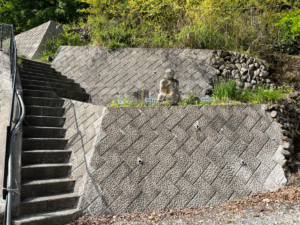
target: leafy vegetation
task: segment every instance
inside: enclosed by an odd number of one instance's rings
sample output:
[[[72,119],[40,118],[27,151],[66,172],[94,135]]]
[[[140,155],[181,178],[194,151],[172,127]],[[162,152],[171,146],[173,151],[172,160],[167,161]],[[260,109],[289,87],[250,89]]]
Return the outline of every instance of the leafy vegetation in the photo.
[[[236,84],[234,80],[219,80],[214,86],[213,91],[213,95],[214,99],[211,101],[201,101],[198,95],[195,91],[189,91],[188,95],[180,99],[179,106],[196,105],[216,105],[239,104],[254,104],[273,103],[281,101],[285,95],[285,93],[289,93],[289,89],[284,90],[265,87],[259,87],[253,90],[246,89],[242,89],[238,90]],[[157,102],[153,104],[147,103],[142,101],[136,105],[133,101],[129,101],[128,98],[124,97],[123,104],[120,104],[119,99],[116,100],[109,106],[114,107],[131,107],[138,106],[142,107],[151,106],[157,106],[158,104]],[[163,106],[171,106],[171,102],[166,102]]]
[[[0,20],[4,23],[14,24],[16,34],[32,28],[50,20],[63,24],[77,24],[81,27],[85,23],[92,27],[91,43],[100,46],[105,46],[109,49],[114,49],[120,47],[151,47],[166,48],[170,47],[183,48],[197,48],[220,49],[245,52],[254,56],[269,52],[275,44],[289,43],[299,38],[300,25],[300,13],[298,0],[167,0],[128,0],[124,1],[114,0],[30,0],[26,1],[18,0],[0,0]],[[271,7],[269,6],[282,5],[279,7]]]
[[[72,25],[64,25],[63,28],[63,32],[57,37],[53,37],[49,39],[48,38],[44,44],[47,50],[43,51],[43,57],[39,59],[46,62],[48,61],[48,57],[54,57],[59,47],[63,45],[74,46],[83,46],[88,44],[88,40],[83,40],[81,39],[79,34],[73,31],[70,32],[74,26],[75,27],[77,26],[73,23]]]
[[[259,54],[270,51],[273,45],[283,40],[288,42],[291,38],[295,38],[299,32],[297,19],[299,16],[297,5],[281,7],[267,7],[271,5],[290,4],[296,3],[296,0],[252,0],[248,1],[242,0],[188,0],[184,1],[180,0],[129,0],[125,1],[111,0],[79,0],[90,5],[88,7],[79,11],[89,14],[88,22],[92,25],[92,42],[100,46],[105,46],[110,49],[114,49],[118,47],[165,47],[223,49],[243,52],[247,52],[253,55]]]
[[[86,15],[78,12],[77,9],[83,9],[88,6],[86,3],[80,2],[76,0],[15,0],[0,0],[0,19],[1,23],[12,24],[14,25],[15,33],[16,34],[26,31],[32,28],[51,20],[59,23],[66,24],[79,21],[80,18],[86,18]]]
[[[266,103],[270,103],[279,102],[282,98],[284,95],[283,91],[279,89],[267,88],[266,88],[261,87],[254,90],[243,90],[240,94],[238,98],[241,101],[246,102],[252,104]]]
[[[214,97],[218,100],[235,99],[237,98],[237,94],[236,86],[237,86],[235,81],[230,79],[226,80],[221,80],[215,83],[213,91]]]
[[[296,42],[296,38],[300,37],[300,11],[298,8],[297,10],[291,11],[288,12],[283,14],[281,19],[278,21],[276,25],[280,28],[281,32],[281,37],[285,43],[292,44],[295,40]]]

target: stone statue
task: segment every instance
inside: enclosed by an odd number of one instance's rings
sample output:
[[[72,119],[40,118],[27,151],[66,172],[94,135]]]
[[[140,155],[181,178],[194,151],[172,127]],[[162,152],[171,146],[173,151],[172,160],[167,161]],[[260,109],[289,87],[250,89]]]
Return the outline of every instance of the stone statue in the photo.
[[[179,88],[179,84],[178,80],[174,79],[174,70],[170,69],[167,69],[166,72],[165,77],[164,79],[160,81],[160,94],[159,92],[158,99],[159,105],[164,105],[164,103],[169,102],[173,105],[177,105],[180,99]]]

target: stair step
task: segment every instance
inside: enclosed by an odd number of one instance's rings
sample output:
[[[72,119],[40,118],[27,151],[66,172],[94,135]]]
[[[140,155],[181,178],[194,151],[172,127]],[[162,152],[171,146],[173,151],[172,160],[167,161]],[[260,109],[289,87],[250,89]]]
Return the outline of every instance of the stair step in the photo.
[[[59,88],[67,90],[71,90],[80,92],[84,92],[83,91],[79,84],[75,83],[71,83],[68,85],[57,83],[48,82],[40,81],[35,81],[31,80],[21,79],[22,86],[25,85],[43,86],[50,87]]]
[[[67,193],[73,192],[75,183],[76,180],[68,178],[63,178],[65,179],[54,179],[38,180],[26,182],[23,183],[21,189],[21,195],[23,200],[25,197],[36,196],[42,196],[58,194]]]
[[[43,86],[47,86],[61,88],[67,88],[72,90],[76,90],[81,87],[80,86],[78,83],[70,83],[66,84],[61,82],[58,80],[54,81],[56,82],[43,81],[33,80],[29,80],[21,78],[21,83],[24,84],[32,85]]]
[[[67,85],[72,84],[70,85],[75,84],[74,81],[74,80],[63,79],[59,79],[40,76],[28,76],[25,75],[21,76],[21,79],[31,80],[38,81],[50,82],[54,83],[58,83]],[[77,83],[76,86],[79,86]]]
[[[22,62],[22,64],[26,63],[25,64],[35,65],[39,65],[49,67],[51,67],[51,65],[44,62],[41,62],[25,58],[20,58]]]
[[[56,72],[54,73],[58,72],[53,68],[45,66],[40,66],[25,64],[21,64],[23,65],[18,67],[19,71],[37,72],[40,71],[51,72],[49,73]]]
[[[24,65],[23,67],[19,67],[19,71],[23,72],[27,72],[42,73],[50,73],[48,74],[53,73],[57,74],[60,72],[58,72],[54,69],[53,68],[41,67],[37,67]]]
[[[84,89],[82,89],[79,91],[75,91],[58,88],[44,86],[40,86],[30,85],[22,84],[23,90],[40,90],[49,91],[53,91],[59,96],[63,98],[73,99],[74,100],[87,102],[89,100],[90,96],[89,94],[86,94]]]
[[[58,138],[23,138],[22,147],[23,150],[45,150],[58,149],[56,150],[64,149],[68,141],[68,139]]]
[[[72,151],[66,150],[33,150],[29,151],[23,151],[22,154],[22,165],[42,164],[61,163],[67,163],[69,162]]]
[[[22,70],[19,71],[20,77],[27,76],[44,77],[54,78],[58,79],[62,78],[60,79],[69,79],[65,76],[61,75],[61,73],[57,72],[52,72],[36,71],[32,71],[26,70],[28,71]]]
[[[52,127],[48,127],[30,126],[24,126],[23,129],[23,137],[30,137],[49,138],[62,138],[65,136],[66,130],[67,129],[62,128]]]
[[[68,164],[38,164],[36,165],[30,165],[22,166],[21,173],[22,182],[32,180],[41,180],[50,179],[67,178],[69,175],[71,171],[72,165]]]
[[[64,102],[64,99],[46,98],[34,97],[30,97],[24,96],[23,99],[25,105],[40,106],[57,107],[62,107]]]
[[[76,82],[72,79],[70,79],[64,76],[60,75],[52,75],[54,76],[50,75],[44,76],[43,73],[36,73],[38,74],[32,73],[21,72],[19,73],[21,78],[26,77],[30,77],[30,79],[43,78],[49,79],[53,79],[65,81]]]
[[[19,69],[28,68],[43,69],[55,69],[53,68],[52,68],[50,64],[42,63],[33,62],[29,62],[24,60],[22,60],[22,62],[20,66],[19,65]]]
[[[52,91],[48,91],[34,90],[30,90],[24,89],[23,92],[23,96],[26,97],[34,97],[51,98],[59,98],[59,97],[56,93]]]
[[[13,219],[12,224],[13,225],[61,225],[69,223],[82,215],[82,211],[79,209],[74,208],[76,209],[68,209],[52,212],[47,212],[35,214],[26,215],[17,217],[18,218]]]
[[[51,116],[58,117],[63,115],[65,111],[65,109],[63,108],[52,107],[38,106],[25,106],[25,109],[26,115],[46,116]],[[23,91],[24,93],[24,90]]]
[[[74,207],[78,201],[80,196],[76,195],[78,194],[70,193],[72,194],[64,194],[54,195],[41,197],[35,196],[37,197],[31,197],[24,199],[26,200],[21,201],[20,208],[20,215],[37,213],[53,211],[65,209]]]
[[[61,127],[64,125],[66,118],[61,117],[47,116],[46,116],[27,115],[26,115],[24,120],[23,122],[23,126],[34,126],[57,127]]]

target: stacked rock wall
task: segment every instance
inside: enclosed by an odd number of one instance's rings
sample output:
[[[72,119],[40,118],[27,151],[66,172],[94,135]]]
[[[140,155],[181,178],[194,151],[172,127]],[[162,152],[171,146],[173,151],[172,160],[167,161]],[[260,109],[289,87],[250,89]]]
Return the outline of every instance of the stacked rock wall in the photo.
[[[285,175],[280,163],[284,158],[280,152],[282,137],[279,126],[265,112],[265,105],[204,106],[170,107],[139,107],[109,108],[73,101],[66,102],[67,109],[66,118],[67,136],[70,140],[67,148],[73,149],[73,168],[72,177],[76,179],[76,191],[81,194],[80,206],[86,215],[103,215],[121,213],[139,212],[169,208],[175,208],[210,205],[218,205],[226,201],[244,197],[256,192],[271,190],[275,190],[286,183]]]
[[[235,52],[223,52],[222,50],[218,50],[213,52],[213,56],[211,62],[214,68],[218,69],[217,73],[218,77],[228,78],[235,79],[237,84],[237,88],[254,89],[260,86],[265,86],[274,88],[275,84],[271,80],[267,78],[269,76],[269,72],[266,70],[266,66],[264,64],[253,58],[248,56],[248,55]]]

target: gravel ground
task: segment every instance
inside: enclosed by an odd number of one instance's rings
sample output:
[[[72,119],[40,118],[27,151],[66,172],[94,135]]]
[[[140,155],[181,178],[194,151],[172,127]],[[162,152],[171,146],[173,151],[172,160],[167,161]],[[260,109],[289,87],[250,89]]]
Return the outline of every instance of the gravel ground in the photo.
[[[67,225],[121,224],[158,224],[162,225],[191,224],[207,224],[211,225],[216,224],[243,224],[247,225],[258,224],[300,224],[300,188],[295,186],[282,188],[274,192],[257,193],[247,198],[237,200],[225,203],[222,205],[214,207],[210,207],[188,208],[173,210],[155,211],[143,213],[119,214],[112,216],[95,217],[83,216],[78,219],[71,222]]]
[[[195,216],[184,216],[178,219],[172,219],[168,218],[163,221],[156,223],[151,224],[160,224],[165,225],[174,224],[204,224],[210,224],[208,225],[217,224],[231,224],[248,225],[272,224],[293,225],[300,224],[300,201],[295,202],[297,203],[292,204],[289,202],[285,202],[270,204],[267,203],[266,205],[258,209],[254,207],[248,208],[248,209],[236,212],[232,211],[226,211],[218,210],[210,212]],[[134,223],[137,224],[143,224],[141,223]]]

